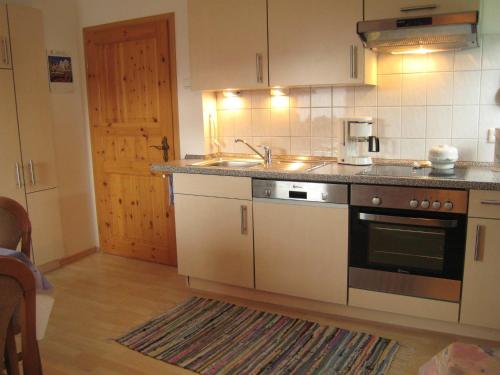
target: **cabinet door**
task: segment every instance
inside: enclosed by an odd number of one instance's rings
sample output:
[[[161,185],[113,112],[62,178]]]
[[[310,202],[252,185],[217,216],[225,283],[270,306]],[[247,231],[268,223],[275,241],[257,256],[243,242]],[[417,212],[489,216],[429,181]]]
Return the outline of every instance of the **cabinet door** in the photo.
[[[22,175],[22,167],[17,122],[17,118],[14,88],[12,74],[12,70],[0,70],[0,174],[1,178],[0,183],[0,196],[8,197],[16,200],[24,206],[25,204],[25,198]]]
[[[267,87],[268,83],[267,58],[267,19],[266,0],[188,0],[188,6],[191,82],[193,89],[262,88]]]
[[[356,32],[356,23],[363,19],[363,0],[269,0],[269,73],[271,86],[317,85],[332,84],[375,84],[376,74],[376,59],[370,51],[365,51]],[[368,68],[372,67],[369,74],[365,74],[365,62]]]
[[[7,9],[5,4],[0,1],[0,69],[4,68],[9,70],[12,66],[11,64],[10,51],[10,44],[8,22],[7,13]]]
[[[57,183],[56,176],[51,114],[49,94],[47,59],[44,43],[43,23],[41,11],[27,7],[8,5],[15,88],[16,92],[21,147],[23,158],[27,192],[39,191],[55,187]]]
[[[500,283],[500,253],[499,249],[500,239],[500,220],[472,218],[468,222],[467,239],[461,309],[461,323],[486,327],[500,330],[500,300],[497,296]]]
[[[59,194],[57,188],[43,191],[27,194],[27,206],[30,219],[32,226],[32,239],[34,259],[37,265],[42,265],[62,258],[64,255],[62,227],[60,212]]]
[[[432,1],[426,0],[365,0],[365,20],[372,20],[390,18],[409,17],[433,14],[439,14],[469,11],[475,11],[479,9],[479,0],[436,0]]]
[[[312,205],[299,202],[294,203],[265,200],[253,200],[254,212],[255,274],[256,289],[310,299],[341,304],[347,304],[348,237],[348,207],[325,204]]]
[[[178,272],[184,275],[232,285],[250,288],[254,288],[252,208],[252,201],[232,199],[175,194],[175,212],[178,264]]]

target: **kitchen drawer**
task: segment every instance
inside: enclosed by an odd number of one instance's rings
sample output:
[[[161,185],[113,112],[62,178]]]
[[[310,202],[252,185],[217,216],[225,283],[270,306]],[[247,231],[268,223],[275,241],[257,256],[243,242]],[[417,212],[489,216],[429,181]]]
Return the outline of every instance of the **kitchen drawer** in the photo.
[[[488,218],[500,219],[500,191],[490,191],[474,190],[470,191],[469,200],[469,217]]]
[[[349,306],[381,311],[412,316],[422,318],[432,319],[451,322],[458,322],[459,312],[459,304],[450,302],[427,299],[379,292],[364,290],[353,288],[349,288]]]
[[[251,178],[241,177],[221,176],[194,174],[180,174],[176,173],[174,176],[174,194],[180,194],[193,195],[214,197],[252,200],[252,195]]]

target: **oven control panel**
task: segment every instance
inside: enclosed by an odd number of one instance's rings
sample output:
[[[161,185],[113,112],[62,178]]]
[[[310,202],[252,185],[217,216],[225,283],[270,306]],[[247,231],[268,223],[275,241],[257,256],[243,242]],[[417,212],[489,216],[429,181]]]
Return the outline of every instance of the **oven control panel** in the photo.
[[[467,213],[468,197],[468,192],[461,190],[432,189],[424,188],[404,187],[369,185],[351,185],[351,205],[367,207],[375,207],[401,209],[425,211],[442,212],[459,213],[463,214]]]

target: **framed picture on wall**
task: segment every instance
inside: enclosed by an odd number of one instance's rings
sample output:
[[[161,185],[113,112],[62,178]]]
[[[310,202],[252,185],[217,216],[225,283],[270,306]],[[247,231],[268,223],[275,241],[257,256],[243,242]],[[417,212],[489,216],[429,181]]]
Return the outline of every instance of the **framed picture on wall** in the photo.
[[[48,53],[48,59],[49,81],[51,92],[74,92],[74,80],[73,73],[72,58],[69,54],[59,51],[50,50]]]

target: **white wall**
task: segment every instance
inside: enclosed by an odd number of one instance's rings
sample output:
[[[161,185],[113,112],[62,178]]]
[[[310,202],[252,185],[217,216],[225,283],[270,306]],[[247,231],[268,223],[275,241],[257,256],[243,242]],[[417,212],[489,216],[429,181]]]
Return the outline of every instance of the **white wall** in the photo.
[[[51,93],[50,97],[52,107],[54,140],[63,230],[65,257],[93,247],[97,245],[97,230],[88,137],[88,127],[84,120],[86,110],[83,105],[83,93],[80,73],[81,69],[80,39],[80,32],[76,1],[70,0],[11,0],[7,2],[33,7],[41,10],[44,18],[45,48],[65,51],[73,57],[74,85],[74,91],[69,93]]]
[[[171,12],[175,12],[176,34],[176,45],[179,115],[180,139],[181,153],[183,157],[186,153],[197,154],[204,154],[203,118],[202,109],[202,98],[200,92],[194,92],[189,89],[189,74],[188,28],[187,21],[187,0],[76,0],[79,6],[80,20],[81,26],[86,27],[118,21],[143,17]]]

